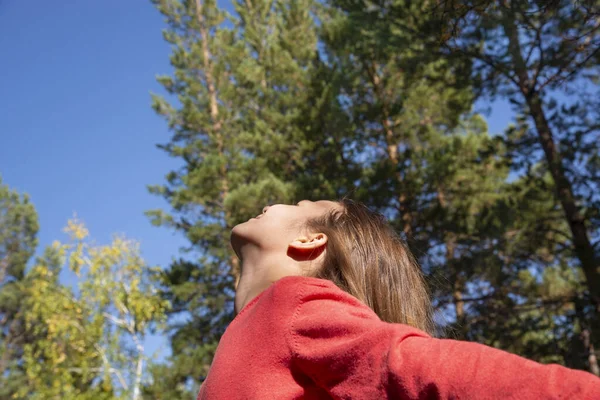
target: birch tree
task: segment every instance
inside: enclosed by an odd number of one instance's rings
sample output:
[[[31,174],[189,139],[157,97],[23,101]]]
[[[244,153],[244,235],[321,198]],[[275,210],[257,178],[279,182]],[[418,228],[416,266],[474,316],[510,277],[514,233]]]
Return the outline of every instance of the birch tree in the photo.
[[[88,230],[78,219],[69,220],[66,230],[71,240],[66,243],[55,242],[38,261],[29,274],[27,293],[28,311],[26,316],[27,328],[39,338],[25,347],[24,365],[29,385],[20,392],[21,398],[36,399],[140,399],[145,367],[148,357],[144,344],[145,337],[152,327],[163,322],[169,303],[161,299],[153,279],[156,269],[147,266],[140,255],[139,244],[117,235],[109,245],[96,245],[88,239]],[[58,278],[67,271],[74,275],[74,286],[65,285]]]

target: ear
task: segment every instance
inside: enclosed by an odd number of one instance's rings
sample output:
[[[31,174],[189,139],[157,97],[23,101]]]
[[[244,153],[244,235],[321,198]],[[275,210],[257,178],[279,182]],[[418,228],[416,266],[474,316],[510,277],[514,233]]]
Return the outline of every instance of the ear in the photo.
[[[293,241],[288,246],[288,255],[295,259],[305,261],[315,259],[325,250],[328,238],[324,233],[315,233],[299,237]]]

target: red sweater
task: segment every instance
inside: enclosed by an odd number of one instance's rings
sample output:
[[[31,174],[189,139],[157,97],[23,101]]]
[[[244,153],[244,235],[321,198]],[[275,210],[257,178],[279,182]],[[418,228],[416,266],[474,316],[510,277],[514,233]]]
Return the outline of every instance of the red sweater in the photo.
[[[197,399],[435,399],[596,399],[600,399],[600,379],[588,373],[569,369],[556,365],[543,365],[481,344],[432,338],[420,330],[400,324],[382,322],[372,310],[328,281],[314,278],[286,277],[276,282],[245,306],[228,327],[219,344],[211,368]]]

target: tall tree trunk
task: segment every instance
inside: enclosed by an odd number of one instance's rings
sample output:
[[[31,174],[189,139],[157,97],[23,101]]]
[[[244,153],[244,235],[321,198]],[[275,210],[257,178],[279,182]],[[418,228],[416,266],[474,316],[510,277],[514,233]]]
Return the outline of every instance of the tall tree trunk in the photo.
[[[529,113],[534,122],[538,135],[539,141],[543,149],[555,186],[557,196],[560,202],[572,234],[573,245],[584,272],[589,290],[596,309],[600,314],[600,262],[595,255],[594,249],[589,238],[585,223],[585,218],[577,206],[572,186],[562,163],[562,158],[556,146],[551,129],[542,106],[542,100],[535,88],[536,82],[531,82],[521,50],[518,31],[513,18],[510,13],[503,18],[503,26],[509,42],[509,51],[511,55],[521,91],[529,108]]]
[[[526,98],[532,118],[534,119],[540,142],[542,146],[554,180],[557,195],[560,201],[572,234],[574,248],[582,266],[590,293],[598,311],[600,311],[600,262],[595,258],[594,249],[589,238],[585,223],[585,218],[577,207],[571,183],[567,177],[550,128],[541,104],[541,100],[538,93],[534,93]]]
[[[540,143],[544,152],[547,163],[554,182],[557,197],[561,204],[566,219],[571,231],[573,246],[584,273],[592,302],[596,311],[590,325],[593,329],[586,328],[582,330],[581,338],[587,353],[587,362],[590,372],[598,373],[598,365],[591,337],[600,335],[600,261],[596,256],[585,225],[586,221],[576,203],[572,184],[567,175],[554,139],[552,131],[543,109],[541,94],[536,89],[537,82],[530,79],[526,64],[523,58],[518,30],[511,12],[509,2],[505,0],[504,7],[509,10],[503,19],[503,27],[508,40],[508,49],[512,59],[520,91],[524,97],[529,110],[529,115],[533,119]],[[580,319],[582,324],[586,325],[583,314]]]
[[[445,258],[446,260],[446,268],[451,271],[451,276],[450,280],[452,285],[452,300],[455,307],[456,324],[458,328],[456,332],[457,339],[464,340],[468,331],[466,322],[465,303],[463,299],[464,281],[458,275],[458,271],[455,264],[456,234],[452,232],[444,232],[444,239],[446,250]],[[447,209],[447,203],[444,189],[441,187],[437,187],[437,193],[438,201],[442,209]]]
[[[457,335],[457,339],[461,340],[465,340],[468,332],[466,320],[466,314],[464,309],[463,292],[464,289],[461,280],[456,276],[453,283],[453,302],[455,306],[456,321],[458,328]]]
[[[597,376],[600,376],[600,368],[593,343],[591,343],[590,333],[589,329],[584,329],[581,335],[584,348],[587,354],[587,360],[589,367],[590,372]]]
[[[466,320],[465,305],[463,298],[464,284],[464,280],[459,275],[457,267],[456,269],[455,260],[456,238],[452,232],[446,235],[445,243],[446,249],[446,267],[451,270],[452,295],[452,299],[455,309],[456,323],[457,329],[456,333],[459,340],[465,340],[468,332]]]
[[[225,143],[222,130],[222,121],[219,114],[217,88],[216,90],[215,80],[208,40],[209,36],[209,32],[206,26],[205,18],[203,12],[203,5],[202,0],[196,0],[196,16],[198,20],[200,32],[202,39],[203,64],[206,83],[209,95],[210,114],[212,126],[212,130],[217,146],[217,150],[222,159],[225,157]],[[219,202],[225,215],[225,224],[228,228],[231,222],[230,213],[225,209],[224,202],[229,190],[229,183],[227,173],[227,166],[226,162],[222,161],[220,169],[221,187]],[[229,258],[232,274],[235,278],[234,286],[237,287],[240,272],[239,261],[233,254]]]
[[[376,96],[381,105],[382,116],[381,121],[385,134],[386,150],[388,159],[395,169],[395,173],[396,179],[400,182],[402,178],[398,169],[398,143],[396,142],[392,124],[389,105],[382,86],[381,78],[377,71],[377,65],[375,62],[369,63],[365,61],[364,68],[368,74]],[[410,246],[413,236],[413,220],[412,211],[409,206],[409,197],[407,193],[403,192],[398,195],[399,209],[403,223],[403,231]]]
[[[578,348],[575,346],[575,359],[577,363],[583,363],[583,365],[587,365],[588,370],[593,374],[600,377],[600,366],[595,351],[595,347],[592,341],[592,338],[588,323],[585,317],[584,309],[585,305],[582,301],[582,297],[577,297],[574,302],[576,317],[579,323],[581,331],[579,337],[583,352],[583,357]]]

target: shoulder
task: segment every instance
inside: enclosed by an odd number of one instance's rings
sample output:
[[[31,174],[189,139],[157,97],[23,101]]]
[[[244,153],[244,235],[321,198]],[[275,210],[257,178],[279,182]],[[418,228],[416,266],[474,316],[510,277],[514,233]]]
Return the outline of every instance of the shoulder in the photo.
[[[273,303],[286,304],[287,328],[292,344],[297,344],[301,338],[312,339],[360,334],[381,326],[382,322],[373,310],[356,298],[343,290],[330,281],[316,278],[302,277],[286,277],[276,282],[272,287]]]
[[[379,398],[381,394],[377,389],[383,386],[380,381],[391,336],[390,324],[384,322],[366,305],[331,282],[324,280],[307,280],[303,281],[287,280],[284,284],[294,295],[295,308],[289,319],[285,338],[292,357],[292,368],[299,373],[307,376],[320,387],[326,389],[340,398]]]
[[[278,319],[281,324],[285,325],[285,330],[293,336],[302,335],[312,336],[315,330],[337,332],[370,329],[374,323],[382,323],[373,310],[356,298],[338,287],[331,281],[317,278],[296,276],[289,276],[276,281],[260,295],[260,300],[256,306],[263,311],[267,310],[271,317]]]

